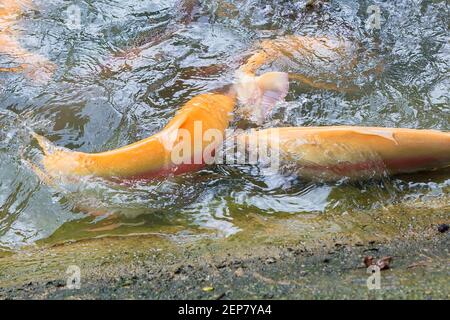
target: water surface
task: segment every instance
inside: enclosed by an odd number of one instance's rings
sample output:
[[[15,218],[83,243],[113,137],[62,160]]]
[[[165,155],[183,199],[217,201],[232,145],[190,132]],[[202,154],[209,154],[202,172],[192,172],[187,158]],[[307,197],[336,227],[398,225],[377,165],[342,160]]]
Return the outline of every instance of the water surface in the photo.
[[[178,1],[99,0],[95,1],[35,1],[36,9],[27,11],[15,28],[20,31],[23,46],[48,58],[58,66],[54,76],[48,83],[36,83],[18,73],[0,73],[0,248],[12,249],[40,241],[44,243],[117,234],[124,235],[152,233],[182,241],[204,237],[222,237],[245,231],[245,227],[237,227],[233,220],[243,220],[248,213],[278,216],[358,211],[419,199],[426,204],[428,200],[438,198],[445,203],[449,203],[450,171],[426,173],[358,183],[312,183],[293,176],[266,176],[255,166],[214,166],[195,173],[129,186],[116,185],[102,181],[92,181],[76,188],[69,187],[56,190],[41,183],[24,159],[38,158],[41,152],[29,133],[36,132],[47,137],[57,145],[85,152],[98,152],[126,145],[158,132],[184,103],[195,95],[220,88],[232,81],[234,72],[259,41],[291,34],[314,36],[339,36],[360,45],[359,62],[353,72],[352,84],[362,89],[357,92],[347,93],[314,89],[295,82],[286,102],[279,104],[265,126],[356,125],[419,128],[450,130],[448,4],[444,1],[331,1],[313,10],[305,9],[305,2],[238,0],[187,1],[182,8]],[[382,15],[381,30],[366,31],[367,7],[372,4],[379,5]],[[73,29],[67,23],[67,8],[75,4],[81,9],[81,29]],[[269,65],[266,69],[308,73],[293,63]],[[101,216],[85,215],[84,207],[94,207],[108,214]],[[381,74],[359,76],[378,64],[384,66]],[[0,67],[14,64],[10,57],[0,55]]]

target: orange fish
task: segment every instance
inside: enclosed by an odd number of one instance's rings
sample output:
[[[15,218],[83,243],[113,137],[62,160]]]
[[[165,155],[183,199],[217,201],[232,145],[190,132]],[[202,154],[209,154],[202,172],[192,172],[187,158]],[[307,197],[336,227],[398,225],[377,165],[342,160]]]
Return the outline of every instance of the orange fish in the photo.
[[[297,80],[314,88],[329,90],[346,91],[355,89],[342,86],[338,86],[336,82],[345,82],[351,79],[352,72],[356,67],[358,63],[358,51],[360,48],[357,42],[353,42],[343,38],[298,36],[299,35],[290,35],[270,40],[266,40],[261,43],[258,48],[239,69],[240,72],[250,75],[255,75],[257,71],[264,67],[274,63],[282,68],[293,68],[297,70],[301,70],[301,73],[289,73],[289,79]]]
[[[67,177],[96,176],[106,178],[131,179],[140,179],[170,174],[176,174],[197,169],[207,163],[212,162],[216,148],[221,145],[225,130],[228,128],[232,113],[236,104],[236,93],[233,87],[227,94],[215,93],[202,94],[194,97],[180,109],[172,120],[158,133],[148,138],[124,147],[115,150],[99,153],[91,153],[76,152],[56,147],[44,138],[36,135],[37,139],[45,154],[42,163],[45,174],[51,177]],[[278,83],[286,77],[282,73],[269,73],[254,79],[255,85],[263,91],[277,91]],[[268,82],[269,77],[274,82]],[[279,82],[276,78],[282,78]]]
[[[385,174],[389,175],[445,168],[450,166],[450,133],[433,130],[402,129],[375,127],[331,126],[333,127],[297,127],[275,128],[254,131],[238,136],[238,142],[245,144],[247,148],[251,146],[250,142],[256,139],[271,149],[272,156],[279,155],[279,163],[300,176],[310,179],[329,180],[336,180],[346,177],[353,179],[376,177]]]
[[[316,37],[291,35],[269,40],[262,41],[255,53],[252,54],[245,64],[242,65],[239,70],[247,74],[253,75],[262,67],[284,58],[286,65],[295,64],[299,69],[313,71],[315,71],[310,69],[317,69],[322,73],[328,73],[335,72],[342,68],[347,69],[356,66],[357,61],[356,56],[357,47],[353,42],[340,38]],[[341,64],[345,61],[345,65]]]
[[[258,88],[251,88],[247,83],[254,78],[259,70],[274,63],[282,62],[282,68],[292,67],[303,72],[285,74],[288,79],[299,81],[314,88],[347,92],[355,90],[355,85],[345,87],[337,85],[349,80],[348,74],[357,66],[357,45],[350,41],[339,38],[314,37],[291,35],[271,40],[266,40],[260,43],[258,48],[236,72],[237,86],[245,88],[245,94],[238,94],[239,101],[243,106],[241,113],[261,124],[267,114],[269,114],[276,102],[283,99],[287,94],[289,88],[287,80],[279,83],[279,89],[276,93],[268,92],[263,96]]]
[[[17,24],[20,15],[24,9],[32,8],[32,0],[0,0],[0,54],[5,54],[10,56],[18,62],[18,65],[13,67],[0,67],[0,72],[24,72],[30,78],[38,81],[48,79],[55,70],[55,65],[46,58],[38,54],[32,53],[23,48],[17,40],[18,32],[14,29],[14,25]]]

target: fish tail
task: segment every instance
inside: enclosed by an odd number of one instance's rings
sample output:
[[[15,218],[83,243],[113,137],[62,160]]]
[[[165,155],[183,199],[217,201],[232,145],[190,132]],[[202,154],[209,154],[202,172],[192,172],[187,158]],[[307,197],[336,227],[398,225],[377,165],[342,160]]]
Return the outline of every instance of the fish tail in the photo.
[[[69,177],[77,174],[81,172],[85,173],[87,169],[83,166],[87,164],[81,160],[85,160],[85,154],[69,150],[55,145],[45,138],[37,134],[33,133],[32,135],[37,141],[43,152],[43,157],[41,161],[42,169],[41,171],[53,178]],[[38,173],[38,176],[43,177],[37,170],[33,170]]]
[[[33,132],[31,134],[37,141],[42,150],[46,156],[50,155],[54,153],[56,149],[56,146],[52,144],[49,140],[44,137]]]
[[[236,74],[235,88],[239,102],[246,108],[252,110],[252,117],[255,118],[260,124],[268,116],[273,108],[279,101],[283,101],[287,94],[289,89],[289,77],[288,73],[282,72],[268,72],[260,76],[255,76],[251,74],[239,71]]]
[[[46,185],[54,188],[59,189],[58,186],[53,177],[46,173],[42,168],[37,165],[26,159],[22,159],[22,160],[26,165],[30,167],[33,172],[34,172],[41,182],[42,182]]]

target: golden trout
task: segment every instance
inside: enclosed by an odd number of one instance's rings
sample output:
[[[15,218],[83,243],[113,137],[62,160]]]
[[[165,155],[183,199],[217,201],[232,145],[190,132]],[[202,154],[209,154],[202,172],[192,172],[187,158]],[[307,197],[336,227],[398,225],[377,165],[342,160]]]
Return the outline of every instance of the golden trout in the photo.
[[[68,177],[95,176],[107,178],[130,179],[141,179],[170,174],[176,174],[197,169],[206,163],[213,161],[215,150],[222,142],[225,130],[228,128],[232,113],[236,104],[236,94],[233,88],[227,94],[209,93],[196,96],[189,101],[177,112],[175,116],[159,133],[138,142],[110,151],[99,153],[91,153],[76,152],[56,147],[44,138],[36,135],[37,139],[45,154],[42,161],[43,172],[51,177]],[[265,91],[276,91],[279,83],[286,78],[283,73],[269,73],[255,79],[255,85]]]
[[[281,167],[308,179],[331,180],[336,180],[347,177],[353,179],[376,177],[385,174],[391,175],[396,174],[438,169],[450,166],[450,133],[432,130],[398,129],[393,128],[371,127],[331,126],[333,127],[292,127],[257,130],[238,136],[238,142],[250,147],[250,141],[257,141],[268,146],[273,156],[278,154]]]
[[[341,84],[348,82],[354,75],[358,60],[357,53],[358,46],[352,42],[341,38],[314,37],[291,35],[261,42],[256,50],[238,70],[236,74],[239,102],[245,107],[240,110],[243,114],[261,124],[266,116],[270,113],[276,101],[282,100],[287,94],[289,86],[284,82],[280,83],[280,89],[276,93],[268,92],[263,96],[258,88],[252,88],[253,80],[259,70],[272,64],[281,64],[282,69],[292,68],[296,70],[301,70],[301,73],[290,73],[285,75],[290,79],[299,81],[314,88],[347,92],[352,91],[356,88],[353,84],[345,86]],[[238,92],[242,88],[243,93]]]

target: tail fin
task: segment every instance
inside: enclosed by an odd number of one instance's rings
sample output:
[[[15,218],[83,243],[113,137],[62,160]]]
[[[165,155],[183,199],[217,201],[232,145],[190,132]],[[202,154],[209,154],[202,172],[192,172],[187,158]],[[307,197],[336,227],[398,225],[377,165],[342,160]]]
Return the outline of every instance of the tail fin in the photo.
[[[277,102],[282,101],[287,95],[289,88],[289,77],[287,73],[281,72],[269,72],[259,76],[255,76],[239,71],[236,74],[236,80],[235,87],[239,102],[246,108],[250,110],[250,117],[255,120],[260,124],[262,123],[271,111]]]
[[[45,155],[49,155],[55,152],[55,151],[57,147],[52,144],[49,140],[44,137],[32,132],[32,136],[36,139],[39,145],[42,149]]]
[[[64,177],[65,178],[78,174],[82,171],[85,176],[86,168],[86,161],[83,157],[83,153],[72,151],[55,145],[45,138],[37,134],[33,133],[34,137],[38,142],[43,151],[44,155],[41,161],[42,169],[41,171],[53,178],[59,177],[60,178]],[[35,170],[39,176],[43,175]]]
[[[28,159],[25,159],[22,154],[22,160],[25,164],[29,166],[41,181],[48,186],[57,187],[53,177],[41,167],[39,165]],[[55,148],[50,141],[43,137],[31,131],[31,134],[37,141],[43,152],[45,157],[53,153],[52,149]]]

